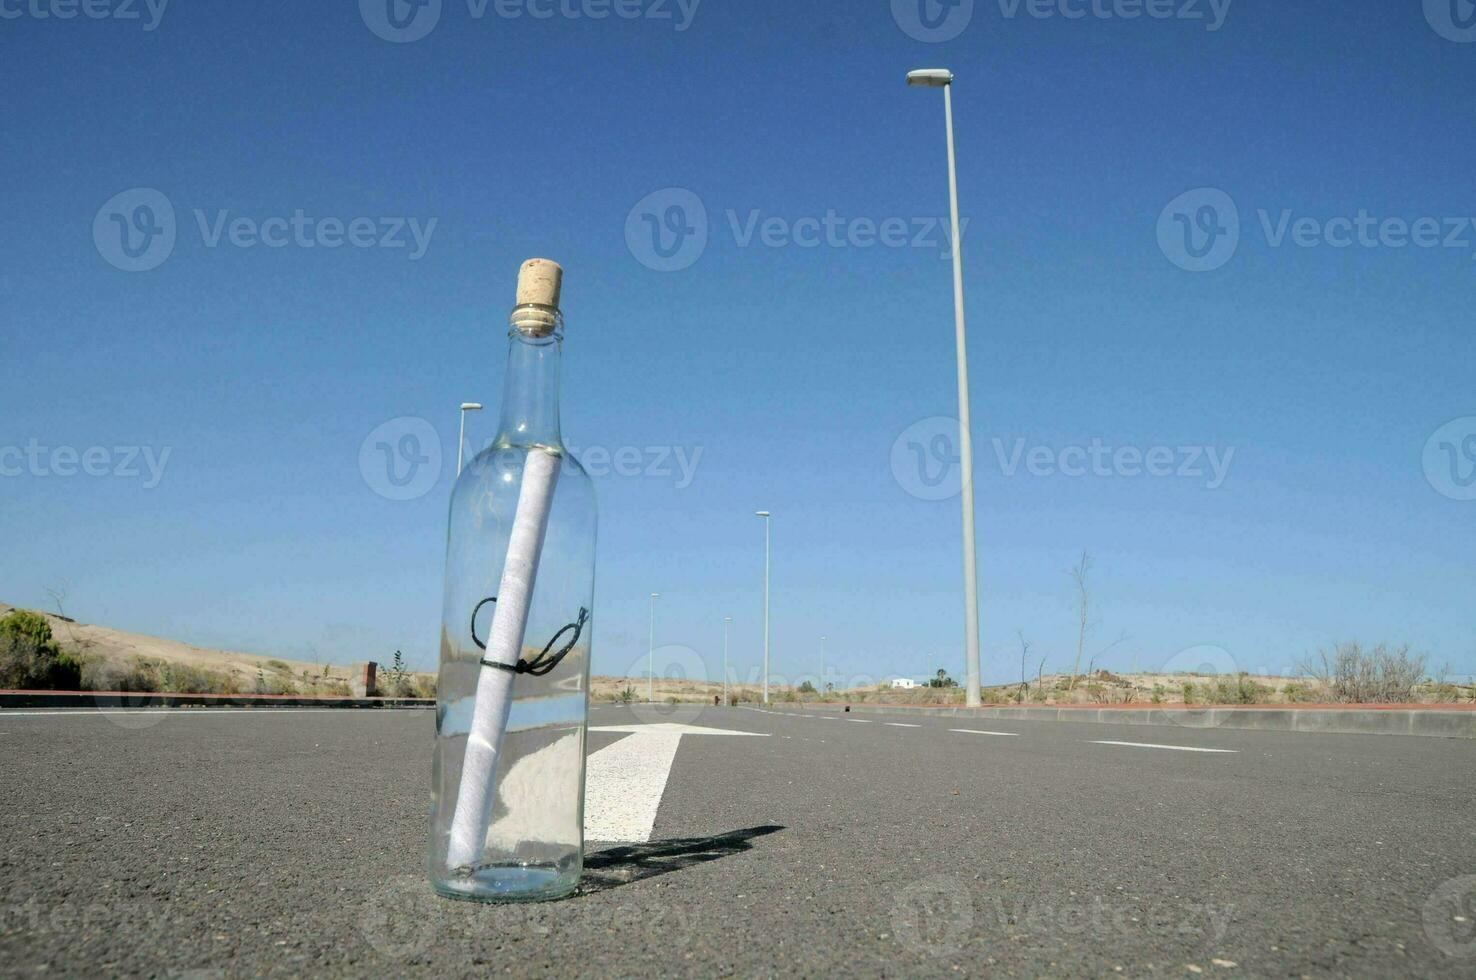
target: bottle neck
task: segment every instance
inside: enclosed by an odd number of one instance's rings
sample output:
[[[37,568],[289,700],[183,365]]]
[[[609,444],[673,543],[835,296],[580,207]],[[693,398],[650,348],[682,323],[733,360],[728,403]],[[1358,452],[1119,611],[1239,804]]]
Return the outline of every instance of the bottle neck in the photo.
[[[533,338],[515,328],[511,333],[499,429],[495,444],[500,447],[541,445],[562,448],[559,408],[561,337],[557,334]]]

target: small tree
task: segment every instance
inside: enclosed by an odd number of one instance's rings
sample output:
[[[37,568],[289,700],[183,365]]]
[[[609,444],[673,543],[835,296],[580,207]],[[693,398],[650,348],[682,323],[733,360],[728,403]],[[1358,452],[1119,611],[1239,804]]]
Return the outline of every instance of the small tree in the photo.
[[[800,694],[813,694],[817,693],[816,689],[810,680],[805,680],[799,685],[798,690]]]
[[[50,625],[44,616],[25,610],[15,609],[0,620],[0,688],[15,689],[76,689],[80,684],[81,665],[74,657],[63,651],[54,640]]]
[[[1091,598],[1088,583],[1088,576],[1091,566],[1090,555],[1084,551],[1078,563],[1070,572],[1076,587],[1078,603],[1078,640],[1076,657],[1067,690],[1073,690],[1079,672],[1086,638],[1090,629],[1090,618]]]
[[[939,668],[933,678],[929,680],[928,686],[932,688],[952,688],[958,686],[956,681],[951,678],[943,668]]]

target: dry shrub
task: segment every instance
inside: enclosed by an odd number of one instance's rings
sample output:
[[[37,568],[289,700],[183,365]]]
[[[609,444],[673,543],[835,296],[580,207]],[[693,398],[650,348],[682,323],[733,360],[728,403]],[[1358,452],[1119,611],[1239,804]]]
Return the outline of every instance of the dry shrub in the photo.
[[[1331,651],[1320,651],[1317,659],[1304,661],[1301,667],[1304,672],[1317,680],[1335,701],[1350,703],[1409,703],[1415,700],[1415,690],[1425,675],[1426,659],[1425,655],[1413,655],[1407,645],[1394,648],[1381,644],[1366,651],[1359,642],[1340,643]]]

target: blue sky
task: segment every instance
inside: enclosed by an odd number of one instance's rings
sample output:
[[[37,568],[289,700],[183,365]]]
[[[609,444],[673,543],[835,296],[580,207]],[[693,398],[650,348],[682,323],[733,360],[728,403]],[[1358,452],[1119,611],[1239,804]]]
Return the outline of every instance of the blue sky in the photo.
[[[433,665],[458,402],[498,403],[513,278],[522,258],[545,255],[566,265],[565,434],[578,449],[639,450],[601,478],[595,670],[611,674],[644,664],[648,592],[661,591],[656,641],[693,648],[717,671],[723,615],[733,615],[732,662],[747,673],[761,657],[762,525],[753,510],[774,510],[774,670],[793,675],[817,669],[819,636],[841,675],[962,671],[960,506],[927,485],[947,469],[956,407],[941,94],[903,87],[909,67],[953,68],[971,360],[985,679],[1018,677],[1017,630],[1057,669],[1075,650],[1069,565],[1090,551],[1099,613],[1091,646],[1110,667],[1183,665],[1180,652],[1212,644],[1243,669],[1278,669],[1335,640],[1407,642],[1462,674],[1476,672],[1476,489],[1473,152],[1476,51],[1466,0],[1353,5],[1326,0],[978,3],[598,0],[449,0],[421,8],[380,0],[318,4],[94,1],[91,17],[47,0],[0,0],[6,204],[0,227],[0,326],[8,354],[0,410],[0,600],[39,606],[60,586],[76,618],[206,644],[340,662],[404,651],[418,667]],[[360,470],[360,448],[373,431],[394,419],[426,419],[440,443],[440,476],[412,500],[388,500]],[[492,436],[492,412],[471,419],[471,443]]]

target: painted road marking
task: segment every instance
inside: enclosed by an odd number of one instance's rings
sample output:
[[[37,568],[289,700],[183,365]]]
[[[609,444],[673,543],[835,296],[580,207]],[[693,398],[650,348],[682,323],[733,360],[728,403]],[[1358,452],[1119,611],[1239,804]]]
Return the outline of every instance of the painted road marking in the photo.
[[[1020,733],[982,730],[960,729],[949,729],[953,732],[973,734],[999,736],[1018,736]]]
[[[883,723],[893,727],[900,727],[917,728],[922,726],[917,724],[907,723]]]
[[[1235,753],[1239,750],[1207,748],[1163,744],[1105,740],[1091,740],[1093,744],[1162,749],[1206,753]]]
[[[585,800],[585,835],[587,840],[642,843],[648,842],[682,735],[714,735],[768,737],[766,733],[753,733],[671,723],[590,727],[590,732],[629,732],[629,736],[591,754],[587,760]]]
[[[69,717],[130,716],[156,714],[175,715],[182,717],[204,717],[234,714],[271,715],[293,713],[316,713],[349,715],[362,714],[360,710],[337,708],[201,708],[126,709],[97,709],[81,708],[68,710],[14,711],[0,711],[0,718],[25,717]]]
[[[870,720],[855,718],[850,719],[845,719],[857,723],[871,723]]]

